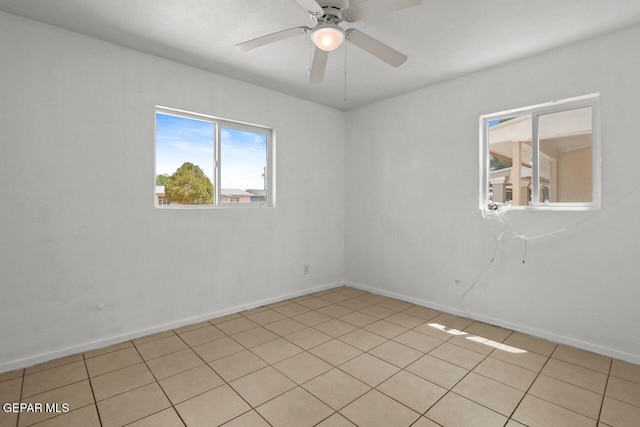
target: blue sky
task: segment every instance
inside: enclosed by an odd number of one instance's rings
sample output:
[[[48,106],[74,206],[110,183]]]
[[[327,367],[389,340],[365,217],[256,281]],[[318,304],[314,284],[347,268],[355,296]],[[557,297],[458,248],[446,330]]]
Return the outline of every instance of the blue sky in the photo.
[[[232,129],[223,127],[221,130],[221,184],[222,188],[258,189],[264,189],[264,183],[263,174],[266,163],[266,135],[264,134]]]
[[[156,113],[156,174],[172,174],[185,162],[190,162],[200,167],[213,183],[214,171],[214,142],[215,124],[188,118]],[[221,128],[221,188],[251,189],[264,189],[264,182],[262,175],[266,162],[266,135],[257,133],[226,128]]]

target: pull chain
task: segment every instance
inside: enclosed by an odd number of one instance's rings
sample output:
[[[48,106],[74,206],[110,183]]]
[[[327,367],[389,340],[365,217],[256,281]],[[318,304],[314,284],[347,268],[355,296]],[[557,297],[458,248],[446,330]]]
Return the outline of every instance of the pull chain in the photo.
[[[344,102],[348,101],[347,100],[347,43],[348,37],[349,36],[345,37],[344,50]]]

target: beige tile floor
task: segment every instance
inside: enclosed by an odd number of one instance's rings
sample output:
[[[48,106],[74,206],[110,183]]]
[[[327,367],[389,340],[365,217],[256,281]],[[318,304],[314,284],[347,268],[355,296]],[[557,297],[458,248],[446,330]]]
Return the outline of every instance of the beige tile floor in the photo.
[[[0,427],[37,425],[41,427],[142,426],[157,427],[188,426],[320,426],[324,427],[353,426],[449,426],[458,427],[491,426],[613,427],[640,426],[640,366],[634,365],[415,305],[350,288],[341,287],[219,318],[12,372],[0,374],[0,402],[68,403],[69,413],[0,413]]]

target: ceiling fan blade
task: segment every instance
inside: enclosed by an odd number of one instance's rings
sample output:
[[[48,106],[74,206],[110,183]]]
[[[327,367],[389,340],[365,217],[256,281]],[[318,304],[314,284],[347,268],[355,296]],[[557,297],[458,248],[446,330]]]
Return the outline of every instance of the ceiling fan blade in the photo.
[[[348,41],[389,64],[394,67],[398,67],[404,63],[407,59],[407,56],[376,39],[362,32],[355,29],[350,29],[345,32]]]
[[[317,83],[323,80],[326,68],[329,52],[316,47],[314,52],[312,65],[309,78],[309,83]]]
[[[239,50],[244,52],[253,49],[278,41],[293,37],[298,35],[305,34],[312,29],[308,27],[304,26],[300,26],[281,31],[260,37],[241,43],[236,45]]]
[[[354,22],[374,16],[387,13],[422,4],[422,0],[369,0],[355,4],[344,11],[343,14],[347,22]]]
[[[296,0],[305,10],[311,13],[318,14],[322,15],[324,13],[322,7],[314,0]]]

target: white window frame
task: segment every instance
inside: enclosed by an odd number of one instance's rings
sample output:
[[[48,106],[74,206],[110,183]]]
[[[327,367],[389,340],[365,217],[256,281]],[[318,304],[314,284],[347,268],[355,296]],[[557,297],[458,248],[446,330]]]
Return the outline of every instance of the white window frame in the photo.
[[[533,197],[530,206],[511,206],[510,210],[595,210],[600,209],[601,203],[601,142],[599,100],[599,93],[587,95],[526,107],[480,116],[480,194],[479,209],[489,211],[489,122],[516,116],[531,115],[532,137],[532,195],[539,195],[539,147],[538,120],[541,115],[588,107],[592,107],[592,177],[593,181],[591,202],[570,203],[554,202],[540,202],[537,197]]]
[[[225,119],[163,106],[156,106],[154,112],[154,124],[158,113],[183,118],[213,123],[215,128],[213,144],[214,159],[214,187],[213,204],[209,205],[155,205],[156,208],[165,209],[189,209],[250,208],[275,207],[275,131],[270,127]],[[222,203],[220,190],[221,174],[221,128],[228,128],[262,134],[266,136],[266,165],[264,183],[265,181],[265,201],[258,203]],[[157,125],[154,125],[154,189],[157,175],[156,166],[156,148],[157,134],[156,136]]]

